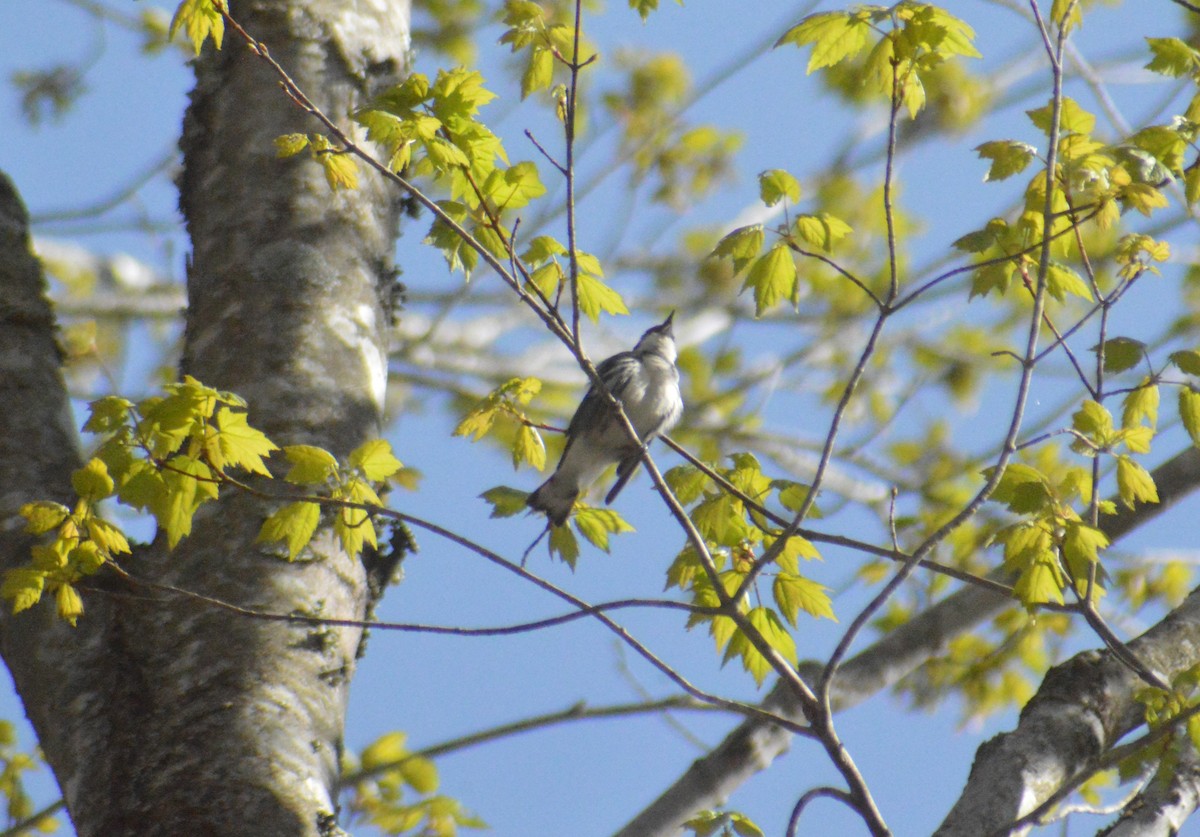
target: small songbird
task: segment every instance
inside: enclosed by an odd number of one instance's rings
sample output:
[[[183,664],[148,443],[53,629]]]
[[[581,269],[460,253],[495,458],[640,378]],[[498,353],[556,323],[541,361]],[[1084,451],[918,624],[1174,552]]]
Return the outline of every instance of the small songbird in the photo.
[[[676,360],[677,350],[672,327],[674,312],[663,322],[647,330],[631,351],[618,353],[599,364],[597,373],[611,394],[619,401],[643,444],[633,443],[614,409],[594,386],[590,388],[573,416],[566,432],[566,445],[554,474],[528,497],[527,503],[531,508],[545,513],[552,525],[563,526],[579,494],[594,482],[606,468],[617,463],[617,480],[605,499],[606,504],[611,503],[637,469],[643,446],[675,425],[683,410]]]

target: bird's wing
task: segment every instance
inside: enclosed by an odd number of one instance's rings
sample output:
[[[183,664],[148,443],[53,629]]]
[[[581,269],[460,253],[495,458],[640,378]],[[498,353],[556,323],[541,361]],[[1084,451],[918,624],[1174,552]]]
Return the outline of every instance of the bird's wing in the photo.
[[[601,426],[609,417],[609,409],[604,397],[592,385],[574,414],[567,429],[568,447],[584,428]],[[621,352],[607,359],[597,366],[597,372],[600,378],[607,382],[610,392],[618,399],[634,377],[638,363],[631,352]]]

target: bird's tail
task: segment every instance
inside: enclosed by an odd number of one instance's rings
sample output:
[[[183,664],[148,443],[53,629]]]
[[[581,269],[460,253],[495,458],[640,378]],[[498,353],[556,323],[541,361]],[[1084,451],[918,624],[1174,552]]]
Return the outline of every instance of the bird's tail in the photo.
[[[527,504],[532,509],[545,513],[552,524],[562,526],[566,521],[575,502],[579,495],[579,489],[568,480],[560,478],[557,474],[552,476],[528,497]]]

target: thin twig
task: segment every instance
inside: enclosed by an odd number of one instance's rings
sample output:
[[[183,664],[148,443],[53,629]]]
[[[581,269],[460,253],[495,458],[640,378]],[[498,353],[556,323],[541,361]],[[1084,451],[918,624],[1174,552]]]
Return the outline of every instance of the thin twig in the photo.
[[[0,832],[0,837],[24,837],[30,830],[37,829],[40,824],[49,817],[66,809],[65,799],[60,799],[47,805],[40,810],[21,820],[4,830]]]
[[[558,616],[501,626],[472,628],[412,623],[328,617],[297,613],[278,613],[245,607],[201,593],[135,576],[110,561],[106,567],[132,586],[158,591],[257,620],[282,622],[331,627],[345,627],[373,630],[471,637],[485,637],[504,636],[532,632],[569,623],[602,612],[633,608],[679,610],[708,615],[717,615],[720,610],[669,600],[643,599],[626,599],[598,603]],[[124,595],[97,587],[89,587],[86,592],[112,596]]]
[[[665,713],[669,710],[679,710],[713,712],[720,710],[689,696],[675,696],[664,699],[596,707],[589,707],[582,701],[562,710],[528,718],[480,731],[416,750],[399,759],[349,773],[341,778],[339,785],[343,788],[373,779],[416,758],[434,758],[492,741],[573,721],[602,719],[654,713]]]

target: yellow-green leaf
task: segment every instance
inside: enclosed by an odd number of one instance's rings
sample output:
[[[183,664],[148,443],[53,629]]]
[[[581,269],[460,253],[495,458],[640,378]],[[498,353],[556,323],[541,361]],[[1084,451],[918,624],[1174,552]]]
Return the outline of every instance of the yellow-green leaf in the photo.
[[[91,501],[101,500],[111,495],[115,488],[114,480],[109,475],[107,466],[100,458],[93,458],[83,467],[73,472],[71,479],[73,488],[81,498]]]
[[[1139,385],[1126,395],[1123,403],[1122,426],[1126,428],[1131,428],[1136,426],[1144,420],[1152,427],[1156,426],[1160,401],[1159,388],[1150,376],[1145,376]]]
[[[623,532],[634,531],[633,527],[629,524],[616,512],[610,509],[601,509],[589,507],[579,507],[572,518],[577,529],[589,542],[606,552],[609,552],[609,533],[617,534]]]
[[[299,501],[284,506],[272,513],[262,525],[257,541],[269,543],[283,541],[287,547],[290,560],[294,560],[297,556],[309,543],[319,523],[320,509],[316,503]]]
[[[1154,435],[1154,428],[1142,425],[1134,427],[1124,428],[1114,435],[1117,440],[1123,442],[1130,452],[1142,454],[1149,452]]]
[[[801,47],[807,44],[813,44],[813,50],[805,72],[810,73],[817,69],[833,66],[855,56],[866,46],[871,29],[869,16],[858,12],[828,12],[811,15],[789,30],[776,42],[775,48],[788,43]]]
[[[727,816],[735,834],[739,837],[764,837],[764,832],[751,820],[743,814],[736,812],[727,812]]]
[[[779,555],[777,562],[786,570],[794,570],[798,563],[798,559],[811,560],[819,560],[821,556],[814,544],[802,536],[795,535],[788,538]],[[766,544],[769,549],[774,546],[774,540]]]
[[[14,614],[20,613],[38,603],[44,590],[45,584],[45,572],[41,570],[23,567],[6,570],[3,581],[0,585],[0,597],[12,602],[12,610]]]
[[[553,55],[549,49],[535,45],[531,50],[529,60],[522,78],[521,94],[523,99],[533,92],[548,88],[552,84],[554,62]]]
[[[1187,386],[1179,388],[1178,405],[1180,417],[1184,426],[1195,445],[1200,448],[1200,393]]]
[[[392,765],[409,755],[409,751],[405,745],[407,738],[406,732],[392,731],[383,735],[363,750],[360,756],[361,767],[364,771],[373,772]]]
[[[56,604],[59,617],[74,627],[79,616],[83,614],[84,610],[82,598],[74,586],[66,583],[61,583],[56,590]]]
[[[1086,282],[1072,269],[1060,263],[1050,262],[1047,273],[1047,291],[1057,300],[1064,301],[1068,294],[1090,301],[1093,299],[1091,291]]]
[[[457,436],[471,436],[473,441],[478,441],[489,432],[500,410],[495,406],[477,407],[477,408],[468,413],[456,427],[452,435]]]
[[[718,243],[711,254],[711,258],[730,258],[733,263],[735,275],[739,273],[749,264],[759,256],[765,240],[765,235],[762,225],[753,225],[738,228],[724,236]]]
[[[793,225],[793,229],[796,235],[806,242],[827,252],[831,252],[839,241],[851,233],[852,229],[846,222],[825,212],[821,212],[815,215],[798,215]]]
[[[546,464],[546,449],[540,433],[534,428],[522,423],[513,442],[511,451],[514,468],[519,467],[522,462],[527,462],[539,471],[544,469]]]
[[[628,310],[620,294],[588,273],[579,272],[577,285],[579,305],[581,312],[594,322],[598,322],[599,316],[602,311],[612,314],[619,315],[629,314]]]
[[[1095,126],[1095,116],[1081,107],[1072,98],[1064,97],[1061,104],[1060,123],[1060,132],[1067,133],[1090,134]],[[1053,110],[1053,102],[1039,109],[1027,111],[1027,114],[1036,127],[1049,135]]]
[[[1150,217],[1154,209],[1167,207],[1169,202],[1165,195],[1157,188],[1148,184],[1136,183],[1131,183],[1122,188],[1119,198],[1145,216]]]
[[[510,517],[527,509],[526,502],[529,493],[505,486],[498,486],[483,493],[479,496],[492,506],[491,518],[501,518]]]
[[[479,107],[494,99],[497,95],[483,88],[484,78],[479,71],[459,67],[451,70],[440,70],[430,92],[434,98],[433,107],[436,115],[445,122],[457,117],[470,117],[477,113]]]
[[[1013,264],[1006,262],[986,264],[974,272],[972,276],[972,285],[969,297],[986,296],[994,290],[1003,295],[1009,288],[1014,272]]]
[[[110,522],[94,516],[90,516],[86,524],[89,538],[102,550],[110,555],[117,554],[129,554],[131,550],[127,540],[120,528]]]
[[[797,270],[791,251],[786,244],[780,243],[755,261],[747,276],[743,289],[753,288],[756,307],[756,316],[760,316],[783,300],[791,298],[796,286]]]
[[[67,360],[76,360],[94,353],[96,349],[96,320],[85,320],[59,327],[59,343],[66,352]]]
[[[194,458],[185,456],[174,456],[162,474],[167,490],[165,496],[152,509],[159,524],[166,533],[169,548],[174,548],[182,538],[191,533],[193,517],[200,505],[217,497],[218,489],[213,479],[213,473],[206,464]]]
[[[1077,0],[1053,0],[1050,12],[1050,20],[1063,31],[1068,32],[1082,24],[1082,3]]]
[[[356,558],[361,552],[365,544],[369,544],[374,547],[377,543],[374,524],[367,512],[357,509],[342,509],[335,519],[334,530],[340,541],[343,548],[350,557]]]
[[[19,510],[19,514],[26,520],[25,531],[31,534],[42,534],[55,528],[65,521],[70,512],[66,506],[50,501],[38,501],[22,505]]]
[[[800,200],[801,188],[797,179],[785,170],[779,169],[770,169],[759,174],[758,179],[761,199],[766,206],[773,206],[786,198],[790,203],[794,204]]]
[[[86,431],[94,433],[110,433],[125,425],[130,419],[129,409],[134,405],[126,399],[115,396],[107,396],[91,402],[89,406],[90,416],[82,428]]]
[[[1051,556],[1044,559],[1035,560],[1022,572],[1014,586],[1014,592],[1023,604],[1027,606],[1044,603],[1063,603],[1062,591],[1065,580],[1061,571]]]
[[[348,459],[350,465],[359,469],[367,479],[373,482],[381,482],[391,477],[403,467],[402,463],[394,456],[390,443],[382,439],[372,439],[362,444],[351,453]]]
[[[405,783],[421,794],[431,794],[436,792],[439,786],[439,778],[437,770],[433,762],[422,757],[412,756],[401,762],[398,766],[398,770]]]
[[[223,458],[230,465],[239,467],[249,472],[269,477],[270,473],[262,459],[279,448],[260,431],[248,425],[246,413],[222,407],[217,414],[217,423],[219,430],[216,437]]]
[[[1117,468],[1118,490],[1122,501],[1131,509],[1137,502],[1150,503],[1155,503],[1159,502],[1157,490],[1152,477],[1146,469],[1127,455],[1117,456]]]
[[[1108,439],[1112,433],[1114,424],[1111,413],[1100,404],[1090,399],[1086,399],[1072,417],[1072,425],[1075,430],[1091,439],[1099,446],[1106,444]]]
[[[1063,552],[1071,562],[1077,562],[1083,560],[1095,562],[1098,558],[1098,551],[1107,548],[1110,542],[1107,535],[1102,531],[1079,521],[1067,521],[1063,529]],[[1073,563],[1073,569],[1080,565]]]
[[[566,247],[549,235],[540,235],[531,240],[527,249],[522,255],[523,260],[531,264],[537,264],[548,260],[557,255],[567,255]]]
[[[751,610],[747,615],[749,621],[771,648],[778,652],[788,662],[794,666],[797,662],[797,655],[794,641],[773,610],[761,606]],[[767,674],[773,670],[771,663],[749,640],[740,630],[732,638],[726,650],[726,660],[733,653],[740,654],[744,668],[754,677],[757,685],[761,686]]]
[[[1150,71],[1173,77],[1179,77],[1197,72],[1200,68],[1200,52],[1181,39],[1172,37],[1166,38],[1150,38],[1145,38],[1153,55],[1152,60],[1144,67]]]
[[[299,485],[318,485],[337,475],[339,465],[333,455],[321,448],[307,445],[291,445],[283,448],[285,457],[293,465],[285,477],[286,482]]]
[[[975,148],[980,158],[992,160],[988,173],[984,177],[984,181],[999,181],[1021,172],[1029,165],[1037,151],[1033,146],[1023,142],[1012,140],[997,140],[983,143]]]
[[[95,573],[105,563],[105,557],[95,541],[83,541],[68,554],[68,563],[74,566],[79,571],[85,574]]]
[[[273,142],[276,148],[276,155],[280,158],[284,158],[296,155],[309,146],[309,140],[306,134],[298,133],[291,133],[276,137]]]
[[[1103,367],[1106,372],[1113,373],[1118,373],[1134,367],[1145,357],[1146,345],[1141,341],[1125,337],[1113,337],[1103,343]],[[1097,351],[1099,347],[1093,345],[1092,350]]]
[[[549,549],[552,556],[556,555],[574,570],[579,554],[578,541],[569,526],[562,526],[551,526],[549,538]]]
[[[1182,350],[1172,353],[1168,358],[1178,369],[1186,374],[1194,376],[1200,376],[1200,351],[1192,350]]]
[[[332,151],[316,155],[322,165],[327,181],[332,189],[336,190],[340,188],[351,189],[356,189],[358,184],[358,173],[356,160],[347,153]]]
[[[532,200],[544,194],[546,190],[540,179],[536,165],[528,161],[523,161],[503,170],[497,169],[492,171],[485,182],[483,189],[485,196],[500,209],[517,209],[525,206]]]
[[[992,499],[1005,504],[1012,511],[1018,514],[1025,514],[1040,511],[1051,498],[1047,478],[1037,469],[1023,463],[1010,462],[1005,468],[993,494]],[[991,469],[986,469],[984,474],[990,477]]]
[[[222,45],[224,30],[224,23],[223,19],[211,0],[183,0],[172,19],[167,36],[173,40],[178,30],[182,27],[191,41],[196,55],[198,55],[205,40],[211,35],[218,51]]]
[[[1063,539],[1062,550],[1073,567],[1078,563],[1098,561],[1098,552],[1108,547],[1110,542],[1108,537],[1104,532],[1078,521],[1069,521]]]
[[[682,505],[688,505],[698,500],[712,480],[703,472],[694,466],[685,464],[676,466],[664,473],[664,478],[668,486]]]
[[[773,581],[773,593],[776,604],[787,621],[794,626],[797,624],[797,616],[801,610],[817,618],[826,618],[836,622],[831,600],[827,592],[828,588],[794,573],[780,572]]]

